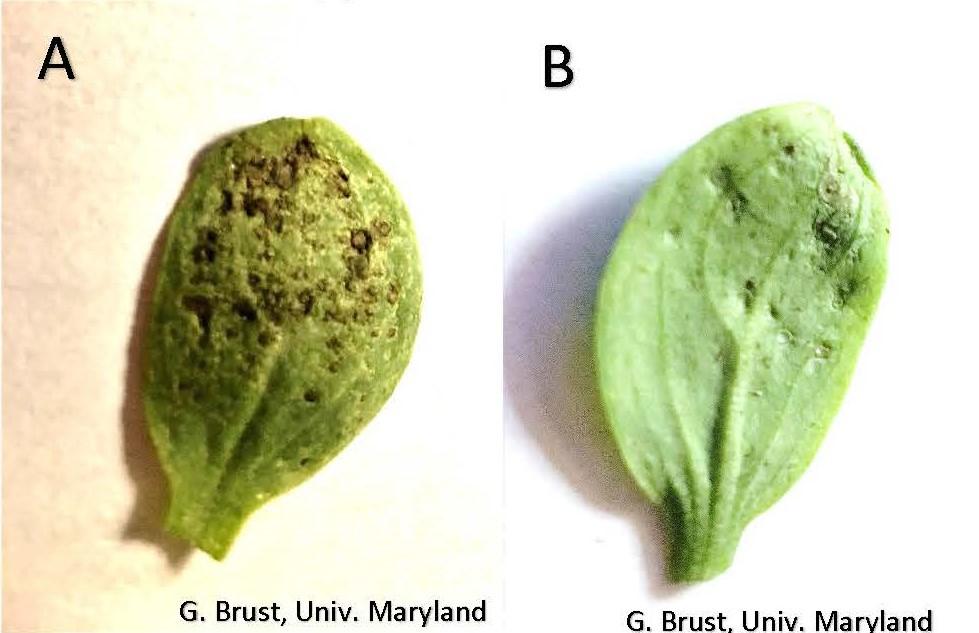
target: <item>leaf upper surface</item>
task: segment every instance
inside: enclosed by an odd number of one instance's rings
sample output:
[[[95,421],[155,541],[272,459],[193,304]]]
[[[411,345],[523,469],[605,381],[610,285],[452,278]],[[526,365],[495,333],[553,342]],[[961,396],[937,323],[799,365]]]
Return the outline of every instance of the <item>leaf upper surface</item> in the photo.
[[[417,327],[421,300],[421,273],[414,233],[405,206],[387,178],[346,134],[325,119],[278,119],[247,128],[208,148],[171,218],[151,312],[143,394],[149,427],[172,489],[167,528],[218,558],[223,557],[246,517],[264,502],[303,481],[339,452],[380,409],[406,368]]]

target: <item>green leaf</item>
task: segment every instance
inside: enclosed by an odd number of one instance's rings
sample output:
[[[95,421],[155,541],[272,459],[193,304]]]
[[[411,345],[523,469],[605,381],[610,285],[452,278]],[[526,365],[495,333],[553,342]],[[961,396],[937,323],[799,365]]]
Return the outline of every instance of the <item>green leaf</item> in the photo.
[[[810,104],[795,104],[750,113],[715,130],[672,163],[639,203],[615,245],[599,289],[595,336],[599,385],[606,414],[626,466],[647,497],[662,510],[669,533],[668,573],[676,581],[706,580],[728,568],[746,524],[782,496],[809,464],[842,400],[884,282],[888,225],[883,197],[864,158],[826,110]]]
[[[165,528],[221,560],[247,517],[266,501],[307,479],[334,456],[373,418],[392,392],[408,362],[418,323],[421,298],[420,262],[409,216],[394,187],[347,134],[325,119],[278,119],[247,128],[207,150],[171,218],[151,312],[143,394],[150,432],[172,489]]]

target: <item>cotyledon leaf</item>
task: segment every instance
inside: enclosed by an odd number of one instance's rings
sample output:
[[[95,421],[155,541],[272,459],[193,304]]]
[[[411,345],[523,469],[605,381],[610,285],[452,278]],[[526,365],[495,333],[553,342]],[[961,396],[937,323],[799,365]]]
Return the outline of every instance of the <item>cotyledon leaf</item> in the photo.
[[[884,282],[889,228],[883,197],[871,171],[853,140],[838,128],[829,112],[813,104],[793,104],[750,113],[717,129],[672,162],[639,203],[619,236],[604,273],[597,302],[595,342],[598,379],[605,413],[628,470],[649,499],[661,508],[669,534],[668,573],[676,581],[705,580],[727,569],[746,524],[782,496],[808,465],[840,404]]]
[[[249,514],[268,500],[303,481],[336,455],[381,408],[407,366],[418,323],[421,298],[421,272],[415,237],[406,208],[392,184],[347,134],[326,119],[276,119],[243,130],[207,149],[171,217],[151,309],[144,379],[144,401],[150,433],[170,484],[171,499],[164,527],[221,560]]]

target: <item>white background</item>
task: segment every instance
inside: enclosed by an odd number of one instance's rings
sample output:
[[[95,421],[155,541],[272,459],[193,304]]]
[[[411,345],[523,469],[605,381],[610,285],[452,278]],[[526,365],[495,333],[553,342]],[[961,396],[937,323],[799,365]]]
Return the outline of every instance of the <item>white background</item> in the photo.
[[[978,56],[973,17],[942,3],[926,3],[914,12],[887,5],[818,2],[717,6],[646,2],[644,7],[593,3],[591,10],[551,7],[522,18],[525,36],[518,57],[530,58],[549,42],[571,47],[576,81],[566,89],[543,91],[539,70],[522,66],[513,91],[515,138],[525,139],[507,209],[505,271],[506,590],[508,630],[625,631],[624,616],[633,609],[709,615],[724,610],[738,626],[741,610],[786,611],[813,632],[816,608],[874,615],[881,607],[900,612],[934,609],[935,630],[951,633],[979,631],[975,613],[979,520],[977,505],[979,418],[976,407],[979,246],[976,68]],[[780,502],[748,527],[731,570],[713,581],[684,589],[664,585],[660,535],[654,516],[630,483],[603,431],[590,366],[590,318],[598,276],[624,217],[667,162],[716,126],[753,108],[809,99],[829,107],[862,146],[889,200],[892,223],[889,280],[844,404],[811,468]]]

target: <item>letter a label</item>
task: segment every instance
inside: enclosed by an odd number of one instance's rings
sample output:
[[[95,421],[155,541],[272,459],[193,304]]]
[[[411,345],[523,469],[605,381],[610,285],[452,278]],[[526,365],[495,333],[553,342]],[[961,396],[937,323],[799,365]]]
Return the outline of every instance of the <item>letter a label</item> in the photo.
[[[75,76],[62,40],[59,36],[54,36],[51,41],[37,79],[41,80],[45,80],[48,69],[64,69],[69,80],[74,80]],[[53,58],[56,51],[59,57],[60,63],[54,63]]]

